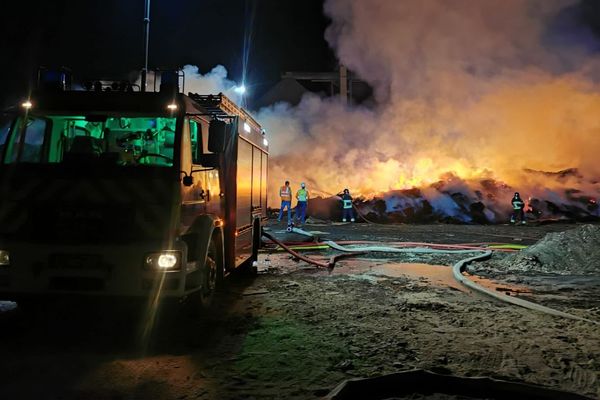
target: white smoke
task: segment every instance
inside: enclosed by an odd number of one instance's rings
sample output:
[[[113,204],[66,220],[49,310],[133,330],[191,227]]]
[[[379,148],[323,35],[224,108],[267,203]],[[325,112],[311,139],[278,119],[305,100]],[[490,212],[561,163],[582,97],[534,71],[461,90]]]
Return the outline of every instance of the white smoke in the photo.
[[[228,73],[225,67],[221,65],[217,65],[210,71],[204,74],[199,71],[199,68],[193,65],[186,65],[182,68],[185,75],[185,91],[201,94],[215,94],[222,93],[231,99],[239,103],[241,99],[240,95],[235,90],[237,83],[229,79],[228,78]]]
[[[560,46],[547,42],[549,27],[561,11],[575,4],[575,0],[402,0],[326,0],[324,10],[332,22],[325,35],[342,64],[346,65],[374,88],[377,105],[373,108],[341,104],[336,98],[324,99],[310,93],[295,107],[281,103],[256,111],[257,118],[267,131],[271,151],[270,174],[270,201],[274,204],[277,188],[286,179],[295,187],[303,180],[313,192],[336,193],[347,186],[355,194],[372,194],[436,182],[443,173],[450,172],[468,182],[484,178],[495,178],[507,183],[526,195],[557,196],[553,191],[574,187],[594,196],[599,195],[600,167],[597,156],[600,145],[600,120],[596,117],[600,104],[600,86],[597,82],[599,58],[576,46]],[[235,98],[235,83],[229,80],[225,69],[219,66],[203,76],[195,67],[186,66],[186,88],[200,93],[223,92]],[[556,171],[574,167],[579,169],[581,176],[558,180],[523,170]],[[436,207],[450,207],[440,201]]]
[[[489,177],[501,179],[514,186],[539,191],[547,182],[523,173],[524,168],[552,171],[578,167],[587,179],[576,183],[584,189],[597,192],[599,186],[591,183],[600,175],[596,155],[600,147],[600,123],[593,110],[600,107],[599,85],[589,76],[599,62],[581,48],[552,46],[545,43],[548,27],[561,10],[576,3],[571,0],[504,0],[500,1],[442,0],[326,0],[325,12],[333,21],[325,36],[342,62],[374,87],[378,104],[374,110],[353,106],[345,107],[333,99],[322,100],[310,95],[294,108],[278,105],[261,111],[258,118],[275,135],[285,135],[285,140],[273,142],[272,178],[305,181],[331,192],[348,186],[365,194],[435,182],[443,172],[452,172],[464,178]]]

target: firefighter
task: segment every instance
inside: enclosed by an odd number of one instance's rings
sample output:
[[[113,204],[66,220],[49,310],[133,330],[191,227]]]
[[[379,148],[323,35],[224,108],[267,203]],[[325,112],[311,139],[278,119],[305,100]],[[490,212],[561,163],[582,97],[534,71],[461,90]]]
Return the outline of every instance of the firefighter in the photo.
[[[291,214],[291,205],[292,193],[289,181],[285,181],[284,186],[280,187],[280,191],[279,192],[281,200],[281,205],[279,214],[278,218],[278,222],[281,222],[284,210],[287,208],[288,221],[288,225],[290,225],[292,221]]]
[[[526,224],[525,217],[524,209],[525,205],[524,201],[521,198],[519,193],[515,192],[511,202],[513,210],[510,221],[513,224],[517,222],[517,218],[521,224]]]
[[[301,183],[301,188],[297,191],[296,196],[297,201],[296,210],[296,219],[300,225],[304,224],[306,215],[307,203],[309,198],[309,194],[306,188],[305,183]]]
[[[349,189],[345,188],[342,193],[338,195],[342,201],[343,211],[343,215],[342,222],[347,222],[348,219],[351,222],[356,222],[353,213],[353,209],[352,198],[349,192]]]

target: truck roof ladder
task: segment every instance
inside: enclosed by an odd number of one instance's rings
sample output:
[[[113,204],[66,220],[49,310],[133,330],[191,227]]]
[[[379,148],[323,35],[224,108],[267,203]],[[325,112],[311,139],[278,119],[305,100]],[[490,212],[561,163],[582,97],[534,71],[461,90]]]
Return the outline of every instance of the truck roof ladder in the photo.
[[[235,115],[241,117],[246,122],[254,126],[254,128],[260,131],[261,127],[247,111],[237,105],[222,93],[215,95],[202,95],[189,92],[188,96],[197,103],[206,109],[209,113],[223,117]]]

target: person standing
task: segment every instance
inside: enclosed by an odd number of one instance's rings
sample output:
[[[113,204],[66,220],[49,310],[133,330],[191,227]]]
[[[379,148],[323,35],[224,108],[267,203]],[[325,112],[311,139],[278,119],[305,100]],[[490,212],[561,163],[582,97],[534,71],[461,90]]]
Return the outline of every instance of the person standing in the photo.
[[[278,218],[278,222],[281,222],[284,210],[287,208],[288,221],[288,225],[292,224],[291,223],[291,203],[292,193],[289,181],[285,181],[284,186],[280,187],[280,192],[279,192],[281,200],[281,205],[279,214]]]
[[[342,194],[338,195],[342,201],[343,211],[343,215],[342,222],[347,222],[348,219],[351,222],[356,222],[353,213],[353,206],[352,202],[353,200],[349,192],[349,189],[345,188]]]
[[[524,211],[525,203],[521,198],[519,193],[515,192],[511,202],[513,210],[510,221],[513,224],[517,222],[517,218],[522,224],[526,224]]]
[[[296,210],[296,219],[300,225],[304,224],[305,220],[307,205],[308,200],[309,196],[305,183],[301,183],[301,188],[297,191],[296,196],[297,201]]]

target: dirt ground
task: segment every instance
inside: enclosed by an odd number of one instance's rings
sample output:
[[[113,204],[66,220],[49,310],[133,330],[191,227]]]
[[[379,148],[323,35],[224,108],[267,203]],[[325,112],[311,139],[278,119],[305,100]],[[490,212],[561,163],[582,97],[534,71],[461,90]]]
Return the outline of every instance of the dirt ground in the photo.
[[[139,339],[144,326],[121,306],[94,308],[93,312],[52,307],[49,313],[23,313],[6,302],[0,306],[0,399],[318,399],[344,380],[419,368],[461,376],[487,376],[538,384],[600,398],[600,338],[597,325],[554,317],[505,304],[463,289],[452,280],[449,266],[464,256],[456,255],[372,255],[340,262],[331,274],[294,260],[285,252],[262,253],[259,266],[261,273],[254,279],[230,278],[225,291],[219,298],[216,312],[198,318],[179,315],[161,316],[159,325],[147,341]],[[572,229],[575,225],[505,226],[415,225],[320,225],[307,225],[305,229],[322,232],[320,237],[334,240],[421,241],[444,243],[496,242],[532,245],[547,233]],[[485,283],[499,290],[595,320],[600,320],[600,285],[595,277],[504,276],[496,270],[487,275],[485,265],[473,270],[486,278]],[[312,251],[311,257],[326,258],[333,252]],[[272,226],[270,231],[284,238],[283,226]]]

